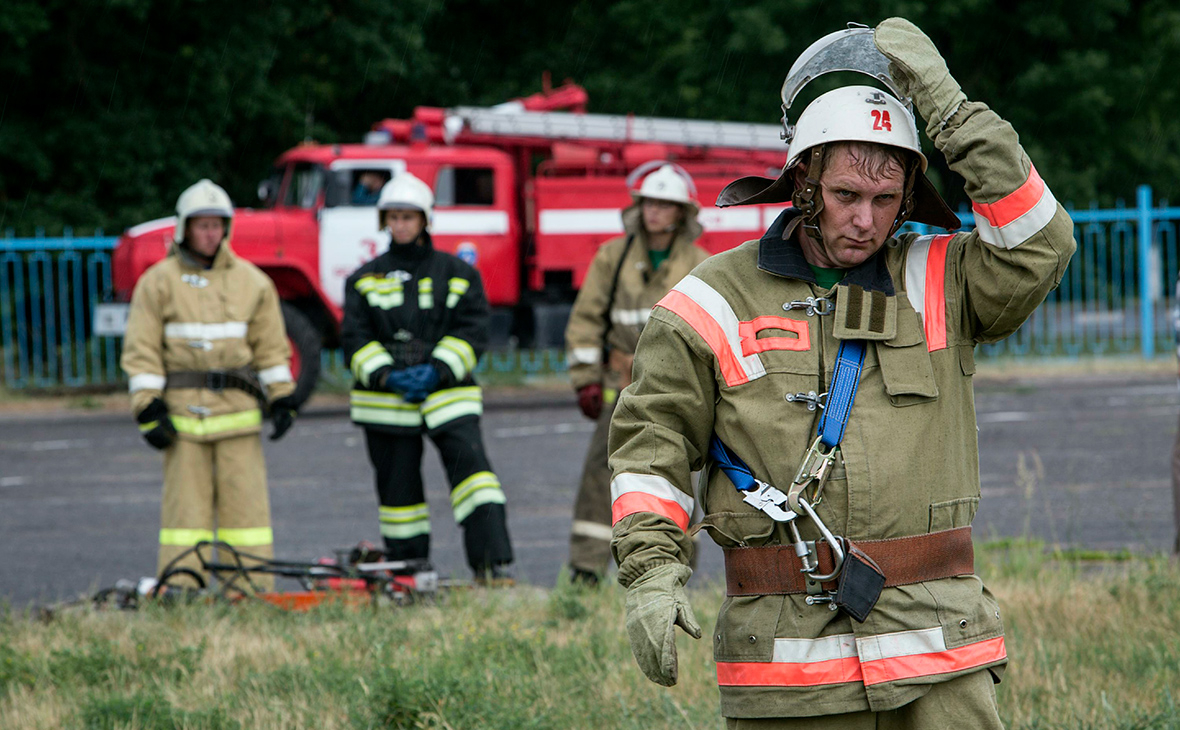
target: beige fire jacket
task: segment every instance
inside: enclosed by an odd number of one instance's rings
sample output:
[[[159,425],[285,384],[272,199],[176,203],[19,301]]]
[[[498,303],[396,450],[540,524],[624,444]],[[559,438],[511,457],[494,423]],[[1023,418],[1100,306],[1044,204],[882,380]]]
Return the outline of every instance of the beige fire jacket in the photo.
[[[209,270],[199,265],[174,243],[168,256],[147,270],[137,284],[132,297],[121,363],[128,376],[133,410],[137,414],[155,398],[163,397],[180,438],[192,441],[209,441],[261,431],[262,413],[257,400],[241,389],[227,388],[217,391],[206,388],[165,388],[168,374],[185,371],[220,371],[248,368],[255,371],[269,402],[292,393],[295,387],[289,366],[290,350],[274,283],[260,269],[239,257],[223,242]]]
[[[706,459],[714,432],[762,479],[786,492],[813,438],[820,412],[787,395],[828,392],[840,340],[867,340],[866,357],[854,405],[818,514],[834,532],[856,541],[904,537],[971,525],[980,497],[976,419],[973,399],[974,347],[1012,335],[1059,282],[1075,247],[1071,221],[1025,155],[1011,126],[981,103],[968,103],[952,118],[935,143],[966,182],[978,223],[973,231],[941,236],[901,235],[829,291],[818,288],[795,239],[784,241],[781,232],[794,211],[787,210],[760,241],[752,241],[703,262],[657,305],[639,342],[632,385],[623,391],[610,427],[614,552],[624,586],[658,564],[689,561],[688,521],[697,500],[689,473],[704,468],[700,496],[706,530],[724,548],[790,543],[785,527],[743,501],[728,477]],[[729,597],[721,608],[712,640],[725,717],[785,717],[894,709],[925,694],[930,685],[986,668],[998,676],[1007,659],[999,607],[978,576],[968,575],[885,589],[863,625],[797,594]],[[794,302],[822,296],[832,303],[831,312],[809,311]],[[820,536],[809,519],[798,520],[805,541]]]
[[[630,381],[630,362],[641,332],[653,307],[667,291],[710,254],[695,243],[703,231],[697,220],[689,220],[680,228],[669,249],[669,255],[656,270],[652,271],[639,203],[622,211],[625,234],[605,242],[598,250],[575,301],[566,329],[567,356],[572,384],[577,389],[592,383],[603,383],[609,388],[620,388]],[[617,270],[619,274],[613,301],[607,311],[611,288]],[[611,354],[614,367],[604,367],[604,351]],[[610,330],[607,336],[608,317],[610,321]],[[619,264],[626,250],[626,259]],[[628,248],[628,238],[634,239]]]

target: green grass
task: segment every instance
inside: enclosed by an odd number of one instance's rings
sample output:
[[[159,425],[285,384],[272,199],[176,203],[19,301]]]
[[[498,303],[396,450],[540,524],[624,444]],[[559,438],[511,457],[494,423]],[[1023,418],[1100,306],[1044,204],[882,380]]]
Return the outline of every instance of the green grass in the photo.
[[[634,664],[622,626],[623,590],[611,584],[587,592],[563,584],[552,590],[525,587],[507,591],[461,591],[432,604],[357,610],[334,605],[306,614],[283,613],[260,605],[150,606],[136,613],[68,611],[47,622],[11,614],[0,618],[0,724],[5,728],[452,728],[721,728],[710,644],[680,636],[681,684],[668,690],[647,682]],[[1004,608],[1011,664],[999,691],[1002,715],[1009,728],[1180,728],[1180,565],[1163,559],[1072,560],[1031,543],[1009,541],[979,546],[976,563]],[[701,624],[714,624],[722,589],[695,585],[691,593]]]

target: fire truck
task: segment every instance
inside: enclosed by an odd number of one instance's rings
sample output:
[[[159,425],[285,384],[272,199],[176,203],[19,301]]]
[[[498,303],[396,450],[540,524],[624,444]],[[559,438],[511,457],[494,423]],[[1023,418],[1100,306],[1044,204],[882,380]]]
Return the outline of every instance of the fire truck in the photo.
[[[492,107],[416,108],[411,119],[376,122],[361,144],[304,143],[280,155],[269,177],[259,185],[260,209],[236,209],[232,240],[235,252],[260,267],[275,281],[281,300],[301,399],[308,397],[319,375],[321,349],[337,345],[346,276],[388,246],[388,236],[378,231],[374,206],[380,185],[406,170],[431,184],[437,200],[431,230],[436,248],[455,254],[480,270],[493,312],[491,342],[541,347],[560,346],[568,309],[600,243],[622,232],[621,212],[644,173],[669,160],[691,174],[702,206],[703,246],[712,254],[760,236],[782,209],[781,205],[718,209],[711,205],[725,184],[746,174],[777,176],[787,152],[777,125],[594,114],[585,113],[589,97],[582,87],[567,81],[565,85]],[[122,234],[112,258],[115,297],[126,303],[140,274],[167,254],[176,221],[173,216],[136,225]]]

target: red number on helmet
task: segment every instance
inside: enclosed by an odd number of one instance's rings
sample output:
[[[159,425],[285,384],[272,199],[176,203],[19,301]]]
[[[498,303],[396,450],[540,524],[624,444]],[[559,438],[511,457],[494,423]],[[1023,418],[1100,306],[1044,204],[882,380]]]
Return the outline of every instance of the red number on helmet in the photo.
[[[874,120],[872,129],[875,131],[892,131],[889,111],[885,110],[875,110],[870,110]]]

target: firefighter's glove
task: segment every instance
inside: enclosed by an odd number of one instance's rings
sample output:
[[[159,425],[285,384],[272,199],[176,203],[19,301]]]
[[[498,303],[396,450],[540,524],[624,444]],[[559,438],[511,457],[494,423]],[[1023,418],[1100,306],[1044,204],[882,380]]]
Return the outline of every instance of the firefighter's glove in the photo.
[[[433,365],[428,362],[405,369],[408,386],[404,393],[405,401],[412,403],[419,403],[425,400],[428,395],[436,389],[440,381],[439,373]]]
[[[679,562],[652,567],[631,584],[626,595],[626,627],[632,651],[640,668],[650,680],[664,686],[676,685],[678,677],[678,664],[674,629],[677,624],[694,639],[701,638],[701,629],[696,620],[683,587],[693,570]]]
[[[930,38],[911,22],[902,18],[890,18],[881,22],[874,30],[874,41],[877,47],[890,61],[890,73],[904,94],[912,98],[918,111],[927,123],[927,133],[933,138],[967,99],[956,80],[952,77],[944,60]]]
[[[297,413],[296,403],[293,396],[286,396],[275,400],[271,405],[270,409],[273,426],[273,430],[269,437],[270,441],[275,441],[283,437],[295,421]]]
[[[603,407],[603,387],[599,382],[583,386],[577,390],[579,408],[588,419],[597,420],[601,414]]]
[[[172,445],[176,439],[177,431],[168,413],[168,409],[164,401],[160,398],[155,398],[136,416],[140,431],[147,443],[157,449],[162,450]]]
[[[402,369],[400,370],[392,370],[386,376],[384,382],[384,386],[386,390],[397,393],[402,394],[406,393],[412,385],[411,377],[409,374],[409,369]]]

